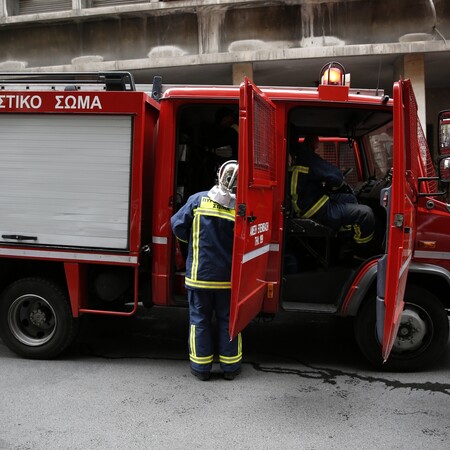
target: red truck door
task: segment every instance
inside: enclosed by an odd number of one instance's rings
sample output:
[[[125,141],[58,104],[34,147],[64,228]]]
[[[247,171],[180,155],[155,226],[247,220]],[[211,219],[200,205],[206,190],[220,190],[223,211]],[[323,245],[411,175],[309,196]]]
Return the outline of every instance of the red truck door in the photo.
[[[232,285],[230,319],[230,337],[234,338],[260,311],[267,291],[267,268],[273,219],[273,189],[275,182],[275,105],[255,86],[246,78],[241,86],[240,93],[239,146],[239,167],[232,271]]]
[[[415,210],[414,203],[417,191],[418,164],[420,160],[417,128],[419,125],[417,115],[417,105],[409,81],[402,81],[394,84],[394,162],[392,184],[388,201],[389,206],[388,223],[388,240],[385,270],[384,310],[384,318],[381,309],[377,309],[377,321],[379,338],[382,343],[382,355],[384,362],[388,358],[397,335],[401,316],[404,306],[404,295],[408,270],[412,255],[415,229]],[[380,328],[380,322],[385,324]]]

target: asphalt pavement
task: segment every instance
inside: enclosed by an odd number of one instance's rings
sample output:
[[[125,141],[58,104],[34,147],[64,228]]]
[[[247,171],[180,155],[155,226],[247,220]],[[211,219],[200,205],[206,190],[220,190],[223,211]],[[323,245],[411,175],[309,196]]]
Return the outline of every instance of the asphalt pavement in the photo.
[[[318,318],[282,313],[271,321],[258,321],[251,324],[243,334],[244,361],[242,374],[233,381],[224,381],[216,364],[212,379],[206,382],[199,381],[190,374],[187,352],[187,311],[183,309],[154,309],[132,318],[89,317],[83,324],[79,339],[72,348],[61,357],[52,361],[33,361],[18,358],[0,342],[0,449],[40,450],[65,449],[272,449],[449,449],[450,438],[450,344],[444,357],[437,365],[418,373],[386,373],[372,369],[360,353],[353,337],[351,320]]]

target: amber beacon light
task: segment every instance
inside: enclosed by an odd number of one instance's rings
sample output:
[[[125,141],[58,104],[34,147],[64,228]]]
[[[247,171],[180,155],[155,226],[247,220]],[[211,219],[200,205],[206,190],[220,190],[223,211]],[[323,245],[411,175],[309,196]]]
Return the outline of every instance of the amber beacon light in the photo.
[[[342,64],[335,62],[330,62],[323,66],[320,73],[320,85],[326,85],[341,86],[345,85],[345,70]]]

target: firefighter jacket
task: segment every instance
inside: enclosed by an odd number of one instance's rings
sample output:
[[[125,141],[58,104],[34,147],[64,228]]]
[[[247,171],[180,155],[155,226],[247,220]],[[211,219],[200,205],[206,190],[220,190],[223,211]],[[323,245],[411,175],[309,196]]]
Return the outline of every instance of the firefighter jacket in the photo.
[[[350,193],[332,193],[341,187],[344,183],[343,175],[337,167],[320,158],[313,150],[304,149],[298,155],[296,165],[291,168],[291,194],[293,211],[295,216],[305,218],[312,218],[336,231],[348,227],[353,230],[353,239],[360,247],[368,244],[373,240],[375,220],[373,212],[369,206],[359,204],[354,194]]]
[[[188,244],[188,253],[186,263],[186,272],[185,283],[187,288],[194,289],[231,289],[231,268],[234,232],[235,210],[224,207],[210,199],[205,191],[190,196],[188,200],[171,219],[172,230],[177,239]]]
[[[344,180],[341,171],[335,166],[324,160],[312,150],[305,148],[297,152],[296,165],[291,168],[291,183],[290,190],[294,215],[298,217],[310,218],[316,214],[329,200],[328,192],[338,189],[343,185]]]

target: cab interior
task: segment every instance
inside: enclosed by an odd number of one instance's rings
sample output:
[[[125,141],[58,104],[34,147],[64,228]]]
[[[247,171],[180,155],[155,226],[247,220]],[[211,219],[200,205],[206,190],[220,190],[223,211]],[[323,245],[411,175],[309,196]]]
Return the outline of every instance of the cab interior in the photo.
[[[374,258],[384,252],[384,236],[386,228],[386,211],[380,204],[380,192],[390,185],[392,158],[392,111],[386,106],[360,108],[347,105],[335,107],[305,106],[298,106],[294,104],[287,114],[286,133],[286,170],[284,194],[285,217],[282,268],[282,300],[284,309],[335,311],[341,301],[340,297],[345,285],[351,282],[359,266],[363,261],[356,260],[342,251],[349,236],[344,233],[335,233],[313,220],[298,220],[292,213],[289,188],[289,144],[307,134],[316,134],[320,139],[319,153],[321,157],[340,168],[349,187],[354,190],[359,202],[369,205],[376,215],[376,243],[373,254]],[[232,114],[236,124],[238,116],[238,104],[234,102],[212,103],[187,104],[179,109],[177,117],[175,191],[175,210],[182,206],[193,193],[209,189],[215,184],[217,171],[222,163],[237,156],[237,135],[231,136],[218,127],[220,118],[226,111]],[[187,250],[177,242],[175,260],[175,280],[174,291],[177,301],[185,301],[184,278],[184,262]]]
[[[370,206],[376,218],[375,234],[368,259],[375,258],[384,252],[386,224],[386,211],[379,201],[382,189],[390,186],[391,180],[392,152],[392,113],[386,109],[339,107],[312,107],[294,107],[290,112],[286,131],[288,146],[301,141],[308,133],[319,136],[319,146],[316,153],[325,160],[338,167],[344,175],[345,182],[344,191],[355,193],[359,203]],[[364,260],[355,257],[351,232],[342,229],[336,232],[312,219],[296,217],[290,199],[290,174],[288,169],[286,175],[285,196],[286,200],[285,225],[282,278],[282,300],[284,309],[317,310],[335,312],[340,304],[346,285],[350,284]],[[288,148],[286,168],[290,166],[290,153]]]

